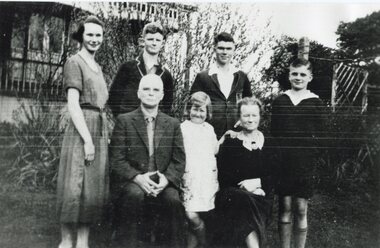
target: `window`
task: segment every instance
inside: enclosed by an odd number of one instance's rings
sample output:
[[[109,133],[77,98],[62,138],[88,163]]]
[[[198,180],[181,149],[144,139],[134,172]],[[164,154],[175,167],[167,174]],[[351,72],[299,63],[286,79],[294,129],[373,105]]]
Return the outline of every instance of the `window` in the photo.
[[[46,52],[60,53],[62,51],[64,30],[64,22],[62,18],[52,17],[45,17],[39,14],[33,14],[30,18],[28,48],[30,50],[34,50]]]
[[[64,23],[63,19],[55,17],[50,17],[46,22],[47,29],[47,33],[49,37],[49,51],[56,53],[61,53],[62,49],[63,49],[64,31]]]
[[[14,20],[13,24],[12,33],[11,46],[12,50],[15,50],[21,53],[22,54],[25,44],[25,37],[26,33],[25,33],[27,25],[28,25],[26,19],[21,17],[20,15],[16,13],[13,20]]]
[[[1,90],[12,94],[16,92],[25,96],[30,96],[42,89],[43,84],[46,84],[48,78],[54,73],[52,85],[49,85],[48,93],[57,96],[62,94],[61,76],[60,73],[62,68],[57,69],[56,63],[58,63],[64,46],[65,38],[65,23],[64,19],[39,13],[26,14],[22,12],[15,12],[13,19],[11,42],[11,58],[7,65],[7,79],[1,83]],[[74,25],[70,25],[69,29],[74,28]],[[70,42],[66,45],[72,45]]]
[[[44,22],[42,18],[39,14],[33,14],[30,18],[29,30],[28,45],[28,49],[31,50],[36,50],[41,51],[43,50],[44,42],[44,33],[45,29],[44,26]]]

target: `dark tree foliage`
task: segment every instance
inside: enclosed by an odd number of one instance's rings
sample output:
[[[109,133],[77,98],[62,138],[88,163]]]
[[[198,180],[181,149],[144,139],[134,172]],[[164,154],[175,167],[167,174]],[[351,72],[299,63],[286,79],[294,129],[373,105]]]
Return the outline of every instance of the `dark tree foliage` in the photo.
[[[270,81],[274,80],[279,82],[281,88],[284,89],[290,88],[287,84],[287,77],[289,61],[295,56],[297,55],[298,44],[296,39],[291,37],[286,36],[282,36],[277,41],[277,45],[273,48],[274,54],[271,59],[271,65],[265,72],[266,80]]]
[[[353,22],[341,22],[335,34],[339,35],[338,41],[338,45],[343,52],[348,56],[354,58],[363,58],[372,56],[380,52],[380,11],[377,11],[363,18],[359,18]]]
[[[375,57],[380,56],[380,11],[377,11],[363,18],[359,18],[352,22],[341,22],[335,34],[339,35],[338,44],[340,51],[346,58],[350,58],[359,61],[367,62],[364,68],[369,71],[369,76],[368,80],[369,84],[380,85],[380,66],[374,63],[373,60]]]
[[[320,96],[320,98],[326,101],[326,102],[330,101],[331,95],[331,85],[333,74],[333,66],[335,62],[334,59],[336,58],[334,49],[324,46],[314,41],[310,41],[310,60],[313,65],[313,80],[309,87],[311,91],[313,91]]]

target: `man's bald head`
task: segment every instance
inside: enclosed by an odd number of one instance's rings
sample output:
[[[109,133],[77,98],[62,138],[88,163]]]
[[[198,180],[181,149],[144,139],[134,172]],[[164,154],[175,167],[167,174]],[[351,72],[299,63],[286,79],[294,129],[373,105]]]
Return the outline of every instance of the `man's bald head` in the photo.
[[[144,76],[143,76],[140,81],[138,90],[139,89],[140,90],[141,86],[151,82],[160,87],[163,92],[163,82],[160,76],[159,76],[155,74],[148,74]]]
[[[150,108],[158,106],[164,95],[163,90],[163,82],[160,76],[159,76],[155,74],[149,74],[144,76],[143,76],[140,81],[138,90],[137,94],[139,99],[140,99],[142,104],[147,108]]]

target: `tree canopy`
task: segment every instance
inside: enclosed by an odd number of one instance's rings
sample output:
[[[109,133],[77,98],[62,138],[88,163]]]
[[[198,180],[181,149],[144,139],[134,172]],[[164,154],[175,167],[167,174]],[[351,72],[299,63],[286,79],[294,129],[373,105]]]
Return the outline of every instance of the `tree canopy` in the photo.
[[[370,73],[368,79],[369,83],[372,84],[379,85],[380,81],[380,67],[373,60],[380,55],[380,11],[377,11],[363,18],[359,18],[353,22],[341,23],[338,28],[336,34],[339,34],[338,44],[344,56],[348,58],[357,59],[361,61],[365,61],[365,67]]]
[[[380,51],[380,11],[377,11],[363,18],[359,18],[352,22],[341,22],[335,34],[339,35],[338,42],[339,47],[347,56],[355,58],[364,58],[374,56],[375,54],[379,55]]]

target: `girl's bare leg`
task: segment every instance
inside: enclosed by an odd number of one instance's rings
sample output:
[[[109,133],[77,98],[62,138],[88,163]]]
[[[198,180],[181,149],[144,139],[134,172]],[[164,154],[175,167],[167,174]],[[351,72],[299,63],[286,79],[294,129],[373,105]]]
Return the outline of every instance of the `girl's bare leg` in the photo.
[[[190,232],[188,236],[188,243],[187,247],[189,248],[200,247],[205,247],[206,245],[206,233],[205,226],[203,221],[200,217],[198,213],[194,212],[186,212],[187,217],[190,221],[190,228],[191,228]]]
[[[245,241],[247,246],[247,248],[259,248],[259,239],[256,232],[254,231],[253,231],[246,237]]]
[[[72,248],[73,246],[73,241],[72,228],[70,224],[66,224],[62,223],[61,226],[61,239],[62,239],[58,247],[59,248]]]
[[[89,248],[88,243],[89,237],[89,233],[90,229],[88,225],[81,224],[78,228],[78,232],[76,248]]]

